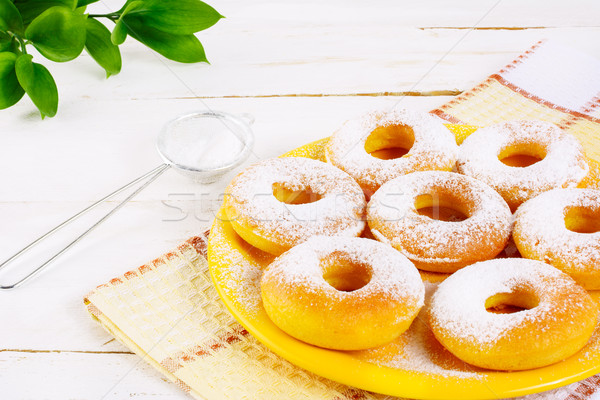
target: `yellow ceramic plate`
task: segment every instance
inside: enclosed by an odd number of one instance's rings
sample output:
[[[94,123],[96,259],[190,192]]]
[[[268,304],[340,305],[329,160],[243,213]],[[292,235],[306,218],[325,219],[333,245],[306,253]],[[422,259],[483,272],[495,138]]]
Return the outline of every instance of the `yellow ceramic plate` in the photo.
[[[313,346],[297,340],[283,332],[272,323],[262,307],[258,285],[261,270],[271,262],[273,257],[250,246],[235,233],[229,223],[218,216],[213,224],[209,238],[208,261],[214,284],[226,306],[241,324],[255,337],[274,352],[300,367],[335,381],[374,392],[401,397],[424,399],[489,399],[519,396],[548,390],[580,380],[600,372],[600,326],[588,344],[577,354],[557,364],[533,370],[514,372],[500,372],[475,369],[454,358],[435,339],[424,323],[417,319],[408,332],[390,344],[374,350],[353,352],[334,351]],[[325,139],[304,146],[284,155],[321,159]],[[449,126],[460,140],[473,131],[474,127],[462,126]],[[434,281],[441,276],[426,275],[425,280]],[[598,293],[593,293],[595,299],[600,300]],[[420,357],[413,357],[416,350]],[[423,365],[422,357],[428,360]]]

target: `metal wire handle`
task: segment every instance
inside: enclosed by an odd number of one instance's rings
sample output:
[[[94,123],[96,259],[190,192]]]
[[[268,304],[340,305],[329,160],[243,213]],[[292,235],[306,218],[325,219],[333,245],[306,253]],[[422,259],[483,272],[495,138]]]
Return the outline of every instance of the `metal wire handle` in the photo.
[[[92,204],[50,230],[23,248],[0,264],[0,270],[8,265],[44,240],[97,206],[107,200],[147,178],[148,180],[101,218],[84,232],[31,272],[24,277],[14,283],[6,285],[0,285],[0,290],[8,290],[16,288],[28,281],[38,274],[45,268],[82,239],[116,212],[149,185],[171,166],[165,163],[144,174],[121,187]]]

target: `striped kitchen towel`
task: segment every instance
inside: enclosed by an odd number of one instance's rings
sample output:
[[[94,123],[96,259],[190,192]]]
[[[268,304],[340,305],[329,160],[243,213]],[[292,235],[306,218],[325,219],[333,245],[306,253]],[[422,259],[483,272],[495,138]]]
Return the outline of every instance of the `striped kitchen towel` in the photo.
[[[338,384],[298,368],[274,354],[250,335],[227,311],[212,284],[206,259],[206,234],[188,240],[176,249],[153,261],[99,286],[86,296],[84,301],[90,314],[112,335],[192,396],[199,399],[387,399],[391,398]],[[481,126],[505,120],[533,118],[553,122],[577,136],[588,150],[596,175],[600,158],[600,61],[551,42],[540,42],[501,71],[432,112],[447,121]],[[600,376],[594,376],[583,381],[550,391],[525,397],[534,400],[549,399],[571,400],[582,399],[600,399]]]

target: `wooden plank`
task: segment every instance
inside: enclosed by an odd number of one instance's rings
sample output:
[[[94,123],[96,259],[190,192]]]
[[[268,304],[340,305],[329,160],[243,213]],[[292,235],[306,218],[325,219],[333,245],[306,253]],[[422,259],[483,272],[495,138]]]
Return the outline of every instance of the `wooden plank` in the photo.
[[[184,392],[135,355],[131,354],[101,354],[58,352],[46,352],[48,353],[0,351],[0,383],[3,399],[53,399],[60,400],[83,399],[101,399],[148,398],[164,400],[190,399]]]
[[[228,23],[244,26],[250,26],[254,29],[266,25],[276,25],[283,31],[291,27],[302,26],[311,27],[328,25],[351,26],[369,25],[374,28],[385,24],[415,27],[431,26],[436,27],[470,27],[478,22],[481,27],[528,27],[551,26],[600,26],[596,16],[600,13],[600,4],[594,0],[573,0],[568,3],[560,0],[529,0],[525,2],[518,0],[484,0],[475,2],[471,0],[456,0],[450,3],[444,0],[438,0],[391,2],[387,0],[374,0],[367,2],[350,2],[343,0],[329,0],[325,2],[317,0],[289,1],[275,2],[267,0],[257,0],[250,2],[242,0],[211,0],[209,3],[228,19]],[[124,0],[106,0],[89,8],[98,12],[114,11],[122,6]]]
[[[61,101],[59,118],[73,111],[74,103],[92,99],[115,100],[203,97],[226,97],[300,95],[379,95],[383,93],[455,93],[467,89],[504,65],[540,39],[556,39],[600,57],[600,44],[588,38],[598,36],[599,28],[590,22],[600,3],[582,0],[576,3],[532,1],[528,2],[503,1],[478,25],[482,28],[497,26],[521,27],[527,26],[556,28],[513,30],[465,30],[476,23],[495,2],[462,2],[432,1],[407,4],[353,4],[308,2],[299,4],[263,2],[218,2],[214,5],[229,17],[199,35],[204,43],[212,65],[175,63],[164,59],[130,38],[122,47],[124,66],[122,73],[106,80],[103,72],[87,54],[70,63],[45,63],[54,75],[60,90]],[[36,120],[39,116],[29,100],[24,99],[16,107],[0,112],[4,117],[15,112],[23,122]],[[90,6],[99,12],[107,8],[103,1]],[[4,130],[14,128],[2,120],[0,127]],[[119,2],[111,1],[114,9]]]
[[[378,3],[307,2],[298,4],[265,2],[218,1],[213,5],[228,17],[200,35],[212,65],[169,62],[130,38],[122,47],[124,65],[122,73],[105,81],[104,73],[86,53],[73,62],[62,64],[46,63],[55,77],[61,92],[61,115],[72,102],[92,97],[104,100],[197,97],[350,94],[368,94],[418,92],[454,92],[467,89],[489,74],[497,70],[540,39],[560,40],[600,57],[600,44],[589,39],[599,34],[597,18],[600,3],[582,0],[574,3],[533,1],[529,2],[503,1],[486,16],[495,1],[472,2],[464,0],[457,2],[432,1],[407,3]],[[488,30],[493,26],[522,27],[532,26],[537,29],[511,30]],[[104,1],[89,6],[98,12],[107,10]],[[34,111],[30,103],[24,102],[23,110]],[[118,1],[111,1],[108,8],[117,8]],[[468,31],[476,24],[484,30]]]
[[[269,2],[216,1],[214,6],[228,17],[212,28],[199,34],[206,47],[212,66],[180,64],[163,59],[130,38],[122,48],[124,65],[122,73],[106,81],[102,71],[86,53],[73,62],[61,64],[46,63],[56,78],[61,92],[61,116],[74,103],[90,97],[104,100],[193,97],[353,94],[368,94],[416,92],[453,92],[467,89],[506,63],[540,39],[558,39],[600,57],[600,44],[589,39],[598,35],[598,1],[584,0],[575,2],[543,1],[502,1],[488,14],[495,1],[474,2],[466,0],[455,2],[433,1],[405,3],[376,2],[347,4],[338,0],[332,2],[275,3]],[[29,102],[24,101],[16,108],[10,108],[26,118],[35,118],[35,110]],[[118,8],[122,1],[92,3],[90,10],[98,12]],[[548,28],[517,30],[487,30],[493,26]],[[484,30],[467,31],[476,24]]]
[[[541,39],[554,39],[582,48],[591,54],[600,57],[600,45],[588,38],[598,36],[600,28],[576,28],[532,29],[515,31],[443,29],[406,28],[399,25],[365,26],[302,26],[286,28],[283,35],[281,26],[235,27],[226,21],[201,35],[212,64],[180,64],[166,60],[131,39],[122,47],[124,67],[120,74],[105,81],[102,72],[86,54],[71,63],[48,65],[61,90],[61,116],[72,103],[92,96],[98,99],[147,99],[238,96],[379,94],[383,93],[440,92],[452,93],[470,88],[488,75],[496,71]]]

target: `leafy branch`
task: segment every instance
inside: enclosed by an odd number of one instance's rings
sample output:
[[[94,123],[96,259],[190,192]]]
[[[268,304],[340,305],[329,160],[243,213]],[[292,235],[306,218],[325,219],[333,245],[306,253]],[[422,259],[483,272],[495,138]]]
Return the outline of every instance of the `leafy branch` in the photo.
[[[56,62],[66,62],[77,58],[85,48],[90,55],[106,72],[107,78],[120,72],[122,64],[119,46],[130,36],[167,58],[176,61],[185,63],[208,62],[202,45],[194,33],[211,27],[223,17],[214,8],[199,0],[127,0],[120,10],[105,14],[86,14],[86,6],[99,0],[0,0],[0,110],[11,107],[27,94],[41,113],[42,118],[55,116],[58,106],[58,92],[55,81],[46,67],[33,61],[33,56],[27,52],[28,46],[32,46],[46,59]],[[115,24],[112,32],[101,22],[100,18],[110,20]]]

